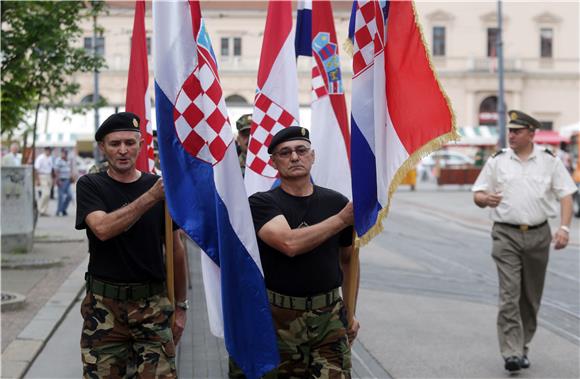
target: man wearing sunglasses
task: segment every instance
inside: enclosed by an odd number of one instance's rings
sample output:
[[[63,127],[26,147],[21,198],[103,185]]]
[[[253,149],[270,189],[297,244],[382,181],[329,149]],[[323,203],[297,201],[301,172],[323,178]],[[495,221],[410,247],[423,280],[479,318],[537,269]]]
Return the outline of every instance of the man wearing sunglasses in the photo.
[[[493,242],[492,256],[497,266],[500,290],[499,309],[497,323],[500,351],[504,359],[504,368],[511,372],[530,367],[528,356],[529,345],[537,327],[537,315],[541,300],[550,247],[553,241],[555,249],[563,249],[568,244],[572,211],[572,195],[576,190],[574,183],[562,163],[550,150],[541,148],[533,143],[535,132],[542,125],[535,119],[521,111],[509,111],[509,149],[501,150],[489,159],[473,186],[474,202],[481,208],[490,207],[493,222],[492,235]],[[552,237],[547,219],[557,217],[556,199],[560,201],[560,226]]]
[[[311,146],[308,129],[300,127],[287,127],[273,137],[268,149],[274,167],[278,170],[280,185],[269,191],[255,194],[250,197],[250,203],[274,322],[277,333],[281,362],[277,371],[281,377],[311,377],[350,378],[350,348],[359,326],[356,321],[349,331],[345,307],[340,294],[340,287],[350,281],[342,279],[347,276],[352,253],[353,223],[353,207],[346,197],[332,190],[317,186],[312,181],[310,173],[315,160],[315,153]]]

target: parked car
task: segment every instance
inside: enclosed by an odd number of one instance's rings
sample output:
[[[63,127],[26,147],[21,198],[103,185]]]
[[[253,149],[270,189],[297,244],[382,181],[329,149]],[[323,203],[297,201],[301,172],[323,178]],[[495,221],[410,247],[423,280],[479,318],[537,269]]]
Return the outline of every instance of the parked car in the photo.
[[[475,160],[461,153],[455,151],[445,150],[438,150],[423,158],[421,164],[425,167],[430,169],[434,167],[438,159],[439,161],[439,165],[441,168],[457,166],[473,165]]]

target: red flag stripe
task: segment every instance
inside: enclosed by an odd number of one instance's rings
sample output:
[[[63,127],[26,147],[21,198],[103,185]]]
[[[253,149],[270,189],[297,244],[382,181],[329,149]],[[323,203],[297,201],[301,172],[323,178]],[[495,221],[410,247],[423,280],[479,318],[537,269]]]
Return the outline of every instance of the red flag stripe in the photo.
[[[137,169],[146,172],[151,172],[153,168],[151,156],[153,155],[152,136],[150,130],[150,116],[147,112],[146,102],[151,100],[146,96],[148,87],[149,78],[147,56],[145,25],[145,1],[139,0],[135,4],[135,10],[131,49],[130,63],[129,68],[125,110],[134,113],[140,118],[140,126],[141,134],[145,142],[142,146],[136,162]]]

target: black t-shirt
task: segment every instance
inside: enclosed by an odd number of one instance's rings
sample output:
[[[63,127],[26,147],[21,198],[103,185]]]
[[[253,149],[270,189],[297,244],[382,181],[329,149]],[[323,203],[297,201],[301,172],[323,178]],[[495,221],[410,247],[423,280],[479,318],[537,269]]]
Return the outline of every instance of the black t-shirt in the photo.
[[[342,285],[342,273],[340,265],[340,247],[351,246],[353,227],[347,227],[311,251],[294,257],[289,257],[268,245],[258,237],[258,242],[262,266],[264,271],[266,286],[270,290],[291,296],[309,296],[327,292]],[[292,229],[317,224],[336,214],[348,203],[348,199],[339,193],[322,187],[314,186],[314,191],[312,195],[305,197],[296,197],[285,192],[279,187],[266,192],[256,193],[249,198],[256,233],[270,220],[279,215],[283,215]]]
[[[87,225],[85,219],[88,214],[99,210],[110,213],[134,201],[153,186],[159,177],[148,173],[143,173],[137,181],[130,183],[124,183],[114,180],[105,172],[83,175],[77,183],[77,206],[76,229],[86,229],[89,242],[89,248],[90,258],[88,270],[89,274],[100,279],[123,283],[136,283],[165,281],[165,272],[163,252],[164,228],[164,202],[160,201],[140,217],[129,229],[106,241],[99,240]]]

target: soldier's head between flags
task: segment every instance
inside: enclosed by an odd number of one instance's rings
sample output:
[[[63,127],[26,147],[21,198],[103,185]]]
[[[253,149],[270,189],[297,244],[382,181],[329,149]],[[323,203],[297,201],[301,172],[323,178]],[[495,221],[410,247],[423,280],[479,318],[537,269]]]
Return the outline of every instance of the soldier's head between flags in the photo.
[[[135,114],[130,112],[120,112],[112,115],[107,118],[100,126],[97,130],[95,134],[95,140],[99,142],[103,141],[104,137],[108,134],[113,132],[124,131],[130,131],[141,132],[139,127],[140,121],[139,117]]]

